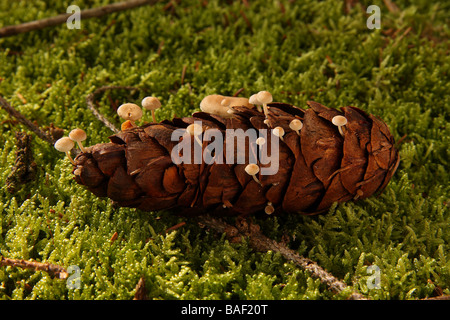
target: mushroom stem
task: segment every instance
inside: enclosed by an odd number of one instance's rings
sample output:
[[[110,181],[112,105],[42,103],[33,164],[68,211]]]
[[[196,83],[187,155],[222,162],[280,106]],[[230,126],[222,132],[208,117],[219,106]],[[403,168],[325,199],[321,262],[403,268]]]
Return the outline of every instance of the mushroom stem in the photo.
[[[256,175],[259,171],[259,166],[255,164],[248,164],[245,168],[246,173],[252,176],[255,181],[260,185],[262,186],[261,182],[259,180],[256,176]]]
[[[263,110],[266,117],[268,116],[268,108],[267,104],[263,104]]]
[[[253,179],[260,185],[262,185],[258,178],[257,179],[256,175],[252,175]]]
[[[81,141],[77,141],[77,143],[81,151],[81,152],[85,153],[85,149],[82,144]]]
[[[155,110],[151,110],[152,118],[154,123],[156,123]]]
[[[67,156],[68,157],[70,162],[74,165],[76,165],[76,164],[71,155],[70,156],[70,151],[67,151],[65,152]]]

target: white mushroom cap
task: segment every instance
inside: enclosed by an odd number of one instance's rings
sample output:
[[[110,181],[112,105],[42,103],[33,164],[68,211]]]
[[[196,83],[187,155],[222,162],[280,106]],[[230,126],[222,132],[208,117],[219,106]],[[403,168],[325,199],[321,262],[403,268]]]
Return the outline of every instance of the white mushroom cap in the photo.
[[[257,94],[252,94],[254,95],[250,96],[249,101],[250,104],[257,105],[262,105],[262,104],[258,99]]]
[[[257,100],[259,100],[262,104],[266,104],[272,102],[273,100],[273,98],[269,91],[259,91],[257,95]]]
[[[290,122],[289,126],[292,130],[297,131],[302,129],[303,125],[302,121],[298,119],[295,119]]]
[[[266,138],[260,137],[256,139],[256,144],[260,146],[265,144],[266,140],[264,139]]]
[[[284,136],[285,132],[283,128],[279,126],[278,126],[273,129],[273,133],[275,136],[282,137]]]
[[[339,116],[341,115],[337,116],[336,116],[332,118],[332,123],[336,126],[343,126],[347,124],[347,119],[343,116]]]
[[[81,142],[85,140],[86,140],[87,136],[85,131],[81,129],[77,128],[75,129],[73,129],[69,134],[69,138],[74,141],[76,141],[80,148],[82,152],[85,152],[85,150]]]
[[[120,106],[117,110],[117,114],[123,119],[133,121],[139,120],[142,117],[143,113],[142,109],[137,105],[132,103],[125,103]]]
[[[226,118],[232,117],[231,116],[228,112],[228,107],[225,107],[221,104],[225,97],[221,95],[209,95],[204,98],[203,99],[200,104],[200,109],[204,112],[220,116]]]
[[[160,108],[161,107],[161,103],[159,99],[155,97],[151,96],[148,96],[143,99],[141,103],[144,108],[148,110],[155,110]]]
[[[84,130],[77,128],[75,129],[73,129],[69,134],[69,138],[74,141],[79,142],[77,141],[82,141],[86,140],[87,136],[86,132]]]
[[[244,97],[228,97],[226,98],[230,100],[229,106],[244,106],[249,108],[253,108],[253,105],[249,103],[249,99],[248,99]]]
[[[225,98],[221,101],[221,105],[224,106],[229,106],[231,102],[229,98]]]
[[[256,164],[248,164],[245,168],[246,173],[250,175],[256,175],[259,171],[259,166]]]
[[[194,124],[190,124],[186,129],[186,130],[189,134],[193,136],[197,136],[201,134],[203,130],[202,126],[196,123],[192,123]]]
[[[67,152],[74,148],[74,141],[68,137],[63,137],[56,141],[54,145],[55,149],[61,152]]]
[[[201,146],[202,146],[202,142],[199,137],[202,133],[203,129],[202,125],[201,125],[197,123],[192,123],[194,124],[190,124],[186,129],[186,130],[190,135],[194,137],[195,141]]]
[[[204,112],[220,116],[226,118],[232,117],[232,112],[228,112],[232,106],[245,106],[251,108],[254,106],[249,103],[247,98],[239,97],[232,97],[213,94],[215,95],[208,95],[201,101],[200,105],[200,109]]]

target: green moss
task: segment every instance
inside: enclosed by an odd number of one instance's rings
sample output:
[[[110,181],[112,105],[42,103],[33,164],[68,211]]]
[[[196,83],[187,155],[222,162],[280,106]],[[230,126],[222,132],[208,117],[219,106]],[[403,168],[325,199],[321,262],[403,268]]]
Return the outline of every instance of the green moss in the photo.
[[[299,2],[252,1],[247,9],[239,2],[210,1],[204,4],[197,1],[184,1],[171,12],[163,10],[163,4],[148,6],[81,22],[81,30],[70,30],[64,25],[0,39],[0,94],[27,117],[43,126],[53,123],[67,132],[75,127],[84,127],[88,133],[88,144],[105,142],[110,133],[86,108],[85,97],[102,85],[138,86],[139,92],[112,91],[98,97],[98,109],[115,123],[119,123],[110,102],[138,102],[147,94],[157,95],[165,106],[156,113],[159,120],[193,113],[205,95],[214,93],[231,94],[242,87],[246,96],[263,89],[269,89],[277,100],[304,106],[307,100],[315,100],[331,107],[354,105],[385,119],[397,140],[406,135],[399,147],[402,161],[397,172],[383,194],[363,201],[333,206],[328,214],[314,217],[285,216],[255,219],[265,234],[278,241],[290,237],[289,246],[349,284],[349,291],[335,296],[319,281],[273,252],[255,253],[246,242],[232,245],[225,237],[169,212],[146,213],[114,206],[107,200],[97,198],[72,181],[68,160],[46,143],[35,138],[33,142],[34,157],[39,169],[36,179],[13,195],[9,194],[4,183],[15,161],[15,131],[28,129],[9,120],[5,110],[0,110],[0,142],[3,146],[0,156],[0,253],[6,257],[56,263],[66,267],[77,265],[81,271],[81,288],[68,290],[65,281],[53,279],[45,273],[8,267],[0,269],[0,299],[132,299],[139,278],[145,278],[149,298],[158,299],[345,299],[353,289],[373,299],[415,299],[433,296],[440,289],[450,295],[449,227],[449,123],[450,59],[448,55],[448,6],[444,2],[414,1],[396,1],[399,13],[390,12],[383,1],[362,1],[347,13],[342,1],[305,1]],[[55,15],[66,10],[64,1],[0,1],[0,27]],[[365,8],[371,4],[380,5],[382,30],[367,30]],[[370,289],[368,266],[380,267],[380,289]],[[75,1],[82,9],[102,5],[113,1]],[[176,231],[165,234],[164,230],[182,221],[188,223]],[[119,235],[115,241],[109,241],[115,232]]]

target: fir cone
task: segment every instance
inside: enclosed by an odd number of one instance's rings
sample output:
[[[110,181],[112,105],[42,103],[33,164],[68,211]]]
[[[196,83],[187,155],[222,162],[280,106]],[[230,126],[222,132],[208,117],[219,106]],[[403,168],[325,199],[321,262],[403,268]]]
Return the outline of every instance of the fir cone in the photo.
[[[335,202],[366,198],[384,189],[398,166],[399,156],[388,128],[383,121],[355,107],[343,107],[340,111],[328,108],[316,102],[308,102],[309,108],[305,110],[283,103],[269,103],[266,114],[246,105],[232,107],[232,117],[225,117],[204,112],[194,113],[192,117],[178,118],[126,129],[110,137],[110,143],[98,144],[88,148],[76,157],[73,172],[78,183],[85,186],[97,196],[110,198],[120,206],[137,208],[146,211],[176,208],[180,212],[185,210],[200,213],[205,211],[223,214],[251,214],[259,211],[313,214],[325,211]],[[216,161],[206,163],[204,159],[196,162],[194,152],[190,155],[179,153],[180,142],[189,143],[191,150],[200,149],[203,153],[214,141],[206,137],[212,129],[222,134],[224,148],[217,148],[210,154]],[[265,129],[269,132],[263,140],[255,141],[238,138],[233,147],[225,137],[231,129],[253,130],[259,132]],[[270,174],[264,174],[264,170],[274,163],[268,164],[261,151],[265,146],[268,157],[277,155],[277,170]],[[200,134],[185,134],[177,139],[173,139],[174,132],[186,132],[194,122],[201,125]],[[258,172],[250,174],[248,168],[252,155]],[[332,123],[342,115],[347,122],[343,127]],[[173,154],[187,156],[191,161],[174,161]],[[228,157],[234,156],[235,163],[221,161]],[[245,160],[236,164],[236,160],[244,152]],[[274,152],[271,147],[277,143],[277,148]]]

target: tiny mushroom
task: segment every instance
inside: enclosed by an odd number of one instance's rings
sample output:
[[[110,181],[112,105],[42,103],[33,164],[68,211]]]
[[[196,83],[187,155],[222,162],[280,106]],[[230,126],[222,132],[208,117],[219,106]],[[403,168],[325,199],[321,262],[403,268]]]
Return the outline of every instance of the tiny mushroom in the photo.
[[[337,126],[339,131],[342,137],[344,134],[341,128],[347,124],[347,120],[344,116],[340,116],[340,115],[332,118],[332,123],[336,126]]]
[[[271,202],[268,202],[266,207],[265,208],[265,213],[269,215],[271,215],[275,210],[275,209],[272,204]]]
[[[233,97],[214,94],[215,95],[208,95],[201,101],[200,105],[200,109],[204,112],[220,116],[226,118],[231,118],[233,113],[232,106],[242,106],[250,108],[253,108],[253,105],[250,104],[247,98],[239,97]]]
[[[360,189],[359,188],[356,192],[356,194],[354,198],[352,199],[357,200],[360,196],[361,198],[364,194],[362,190]]]
[[[230,108],[231,100],[227,97],[225,97],[221,102],[221,106],[228,108],[227,112],[228,114],[232,114],[234,113],[231,107]]]
[[[135,125],[135,121],[139,120],[142,116],[143,114],[142,110],[138,105],[131,103],[124,103],[126,104],[122,104],[117,110],[117,113],[121,118],[125,120],[129,120],[132,126],[134,127]]]
[[[226,97],[221,101],[221,105],[227,107],[229,107],[231,103],[231,100],[228,98]]]
[[[151,110],[152,118],[153,118],[153,122],[156,122],[155,111],[157,109],[161,108],[161,103],[159,99],[155,97],[150,96],[144,98],[141,103],[143,107],[147,110]]]
[[[69,159],[72,164],[75,165],[75,163],[70,154],[70,149],[71,151],[74,146],[74,144],[73,140],[68,137],[63,137],[56,141],[54,145],[55,149],[61,152],[65,152]]]
[[[250,109],[254,107],[253,105],[249,103],[249,99],[248,99],[244,97],[227,97],[230,101],[228,108],[232,109],[233,106],[242,106]]]
[[[267,118],[268,113],[268,109],[267,104],[272,102],[273,100],[273,98],[270,92],[266,91],[259,91],[257,95],[257,100],[261,102],[259,103],[262,103],[265,115]]]
[[[197,123],[192,123],[194,124],[190,124],[186,129],[186,130],[190,135],[194,137],[197,142],[202,146],[202,143],[199,137],[197,136],[201,135],[203,131],[203,127]]]
[[[82,152],[86,152],[85,149],[82,144],[82,141],[86,140],[87,136],[85,131],[81,129],[77,128],[76,128],[69,133],[69,138],[77,143],[81,151]]]
[[[262,108],[261,107],[262,103],[258,100],[257,95],[258,94],[253,94],[249,99],[249,103],[254,105],[256,106],[258,111],[261,112],[262,112]]]
[[[260,137],[256,139],[256,144],[260,146],[264,145],[266,142],[265,138],[261,137]]]
[[[213,95],[209,95],[202,99],[200,103],[200,109],[204,112],[220,116],[225,118],[229,118],[233,116],[228,113],[229,108],[226,106],[222,106],[222,102],[225,98],[225,96],[215,94]]]
[[[273,129],[273,133],[274,135],[279,137],[284,142],[283,137],[285,133],[284,129],[282,127],[278,126]]]
[[[298,135],[300,135],[300,130],[302,129],[303,125],[302,121],[298,119],[295,119],[291,121],[289,125],[290,129],[297,132]]]
[[[246,173],[252,176],[255,181],[259,184],[261,185],[261,183],[256,176],[256,175],[259,171],[260,170],[258,165],[256,164],[248,164],[245,168]]]

